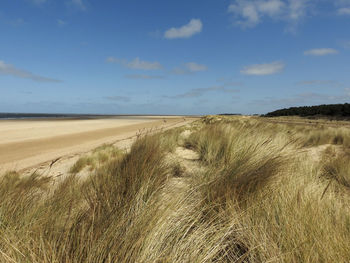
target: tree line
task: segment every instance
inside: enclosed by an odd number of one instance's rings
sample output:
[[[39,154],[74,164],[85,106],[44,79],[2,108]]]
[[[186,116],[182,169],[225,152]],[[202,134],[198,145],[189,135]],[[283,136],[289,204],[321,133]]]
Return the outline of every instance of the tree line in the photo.
[[[301,116],[303,117],[314,116],[318,115],[319,116],[346,117],[350,117],[350,104],[346,103],[344,104],[334,104],[324,105],[326,104],[315,106],[310,106],[294,107],[281,109],[274,111],[268,113],[262,116],[268,117],[287,116]]]

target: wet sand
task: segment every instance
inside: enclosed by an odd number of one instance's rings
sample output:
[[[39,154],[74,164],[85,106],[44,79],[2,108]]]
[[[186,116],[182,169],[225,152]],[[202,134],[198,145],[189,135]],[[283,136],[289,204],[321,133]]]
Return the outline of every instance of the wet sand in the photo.
[[[110,119],[76,120],[0,120],[0,172],[4,172],[10,170],[21,170],[35,166],[65,156],[74,155],[91,150],[100,145],[106,143],[111,143],[132,137],[142,130],[156,129],[182,125],[191,121],[182,117],[154,117],[153,117]]]

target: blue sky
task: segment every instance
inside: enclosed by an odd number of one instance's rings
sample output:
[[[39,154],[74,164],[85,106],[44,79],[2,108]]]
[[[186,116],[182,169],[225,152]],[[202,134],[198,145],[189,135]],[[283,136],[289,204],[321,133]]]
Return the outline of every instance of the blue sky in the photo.
[[[3,0],[0,6],[0,112],[39,112],[133,114],[211,114],[228,112],[245,114],[264,113],[275,109],[293,106],[350,102],[350,0],[215,0],[171,1],[151,0],[147,1],[65,0]]]

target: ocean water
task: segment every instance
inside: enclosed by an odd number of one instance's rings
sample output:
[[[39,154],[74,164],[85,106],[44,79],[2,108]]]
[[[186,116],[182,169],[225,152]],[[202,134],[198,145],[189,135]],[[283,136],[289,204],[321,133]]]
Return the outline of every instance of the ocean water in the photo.
[[[94,118],[113,117],[113,115],[101,115],[81,114],[62,114],[58,113],[58,114],[38,113],[0,113],[0,119],[6,120],[17,119],[47,119],[45,118],[54,119],[64,119],[68,118],[79,119],[83,119],[88,118],[86,119]]]
[[[95,114],[97,115],[91,114],[64,114],[58,113],[54,114],[44,113],[1,113],[0,111],[0,120],[12,120],[29,119],[27,120],[34,119],[104,119],[108,118],[115,119],[141,119],[139,120],[149,119],[149,116],[153,116],[151,115],[101,115]],[[148,118],[145,117],[148,116]]]

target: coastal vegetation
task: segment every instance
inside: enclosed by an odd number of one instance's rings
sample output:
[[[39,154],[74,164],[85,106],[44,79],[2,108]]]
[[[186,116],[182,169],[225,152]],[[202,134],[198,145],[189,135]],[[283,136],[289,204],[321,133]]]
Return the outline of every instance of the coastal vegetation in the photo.
[[[350,117],[350,104],[346,103],[344,104],[333,104],[325,105],[311,106],[293,107],[286,109],[281,109],[265,114],[264,116],[268,117],[287,116],[301,116],[305,117],[310,116],[319,116],[317,117],[323,116],[343,118],[346,117]]]
[[[350,133],[346,125],[330,126],[322,122],[310,125],[308,120],[298,119],[298,126],[290,119],[286,122],[269,122],[267,118],[236,116],[207,116],[187,126],[153,134],[140,134],[129,150],[124,152],[112,145],[105,145],[80,158],[65,177],[59,179],[49,178],[36,173],[26,177],[12,171],[0,177],[0,261],[5,262],[350,262]],[[78,174],[85,169],[89,176],[82,178]]]

